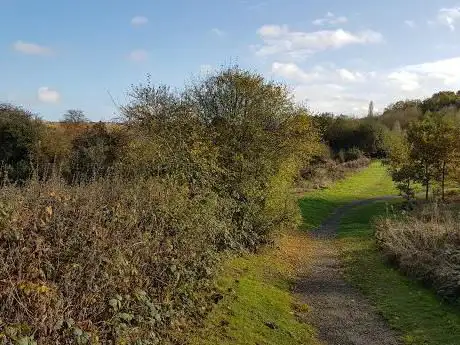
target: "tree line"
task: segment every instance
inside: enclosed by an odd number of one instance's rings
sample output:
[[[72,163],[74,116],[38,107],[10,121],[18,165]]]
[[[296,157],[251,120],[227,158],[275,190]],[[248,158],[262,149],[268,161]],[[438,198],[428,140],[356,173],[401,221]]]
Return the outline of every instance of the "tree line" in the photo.
[[[387,108],[382,116],[382,120],[390,123],[393,127],[387,138],[387,160],[391,174],[401,192],[409,198],[414,198],[417,185],[423,186],[426,200],[428,200],[431,190],[444,201],[448,183],[458,183],[459,179],[460,151],[460,91],[456,92],[440,92],[422,101],[418,100],[399,102]]]

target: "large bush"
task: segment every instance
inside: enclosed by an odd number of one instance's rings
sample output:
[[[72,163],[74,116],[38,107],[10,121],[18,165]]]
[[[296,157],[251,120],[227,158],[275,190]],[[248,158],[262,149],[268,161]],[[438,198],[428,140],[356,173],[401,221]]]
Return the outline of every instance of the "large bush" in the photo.
[[[18,107],[7,104],[0,104],[0,173],[6,173],[9,179],[16,181],[22,181],[30,177],[32,170],[34,154],[38,147],[40,135],[41,124],[38,120],[34,118],[32,114]]]
[[[63,179],[55,178],[56,174],[38,175],[20,187],[6,184],[0,190],[0,333],[6,341],[24,344],[36,339],[42,344],[136,344],[177,343],[182,330],[200,318],[219,297],[213,296],[212,280],[219,258],[230,250],[255,250],[272,239],[277,229],[298,224],[298,211],[290,191],[301,164],[306,164],[318,148],[317,134],[306,111],[296,106],[288,90],[257,75],[234,68],[221,71],[179,92],[147,83],[132,87],[129,104],[122,108],[123,121],[117,130],[109,130],[106,126],[72,121],[61,124],[55,132],[48,127],[47,140],[40,153],[40,159],[50,165],[53,156],[65,166]],[[69,133],[68,140],[59,141],[59,149],[53,150],[52,133]],[[68,152],[67,160],[61,159],[64,152]]]
[[[211,277],[215,267],[218,242],[229,230],[229,226],[224,220],[225,202],[212,195],[189,197],[188,188],[172,182],[153,180],[137,180],[128,182],[117,179],[105,179],[88,185],[70,186],[53,180],[45,183],[33,181],[22,187],[5,186],[0,192],[0,332],[16,342],[32,334],[41,344],[108,343],[130,343],[155,344],[158,339],[174,338],[180,330],[205,312],[212,301],[209,295],[212,291]]]

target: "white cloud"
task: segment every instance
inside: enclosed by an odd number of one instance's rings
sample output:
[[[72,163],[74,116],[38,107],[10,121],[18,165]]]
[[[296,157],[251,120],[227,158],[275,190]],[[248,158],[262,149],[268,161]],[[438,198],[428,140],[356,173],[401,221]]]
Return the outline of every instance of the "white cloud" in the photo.
[[[360,72],[353,72],[348,70],[348,69],[341,68],[336,71],[339,75],[343,81],[350,82],[356,82],[363,81],[367,78]]]
[[[37,92],[37,96],[39,101],[45,103],[55,103],[59,102],[60,98],[60,96],[59,92],[48,87],[43,86],[45,87],[40,87]]]
[[[136,16],[131,19],[131,24],[134,26],[141,26],[146,25],[149,21],[147,17],[143,16]]]
[[[455,25],[457,21],[460,21],[460,7],[454,7],[452,8],[443,8],[439,10],[437,17],[437,21],[439,24],[448,26],[451,31],[455,31]]]
[[[410,20],[406,20],[405,19],[404,24],[407,26],[411,28],[415,28],[417,26],[415,22],[416,21]]]
[[[326,25],[334,25],[343,24],[348,22],[348,18],[344,16],[337,16],[333,13],[332,12],[328,12],[324,17],[316,19],[312,23],[315,25],[321,26]]]
[[[310,69],[305,69],[296,64],[276,62],[272,64],[272,74],[294,85],[294,91],[298,101],[306,101],[314,111],[328,111],[340,113],[363,115],[367,113],[367,108],[370,100],[374,100],[376,107],[382,108],[393,102],[403,99],[420,98],[428,97],[435,92],[443,90],[460,90],[460,57],[398,67],[390,69],[375,71],[355,71],[335,66],[316,66]]]
[[[410,72],[415,73],[425,80],[438,83],[442,83],[444,86],[452,88],[460,88],[460,57],[454,57],[456,58],[445,59],[432,62],[424,63],[416,65],[407,66],[405,69]]]
[[[370,30],[353,33],[341,29],[333,30],[326,30],[310,32],[301,32],[291,31],[288,26],[270,25],[263,25],[257,32],[264,43],[256,47],[256,54],[260,56],[279,55],[285,55],[292,58],[303,58],[317,52],[329,49],[337,49],[348,45],[378,43],[383,41],[383,37],[380,33]]]
[[[212,33],[217,36],[221,37],[225,35],[225,32],[222,30],[218,28],[213,28],[212,30],[211,28],[211,33]]]
[[[318,65],[312,68],[310,71],[306,72],[300,68],[297,64],[290,63],[273,62],[271,70],[272,74],[291,80],[304,83],[313,82],[334,82],[342,82],[346,83],[364,81],[366,77],[362,73],[350,71],[343,68],[337,69],[332,67],[328,68],[323,66]]]
[[[138,62],[142,62],[148,59],[148,52],[142,49],[131,51],[128,57],[131,61]]]
[[[320,66],[315,67],[312,71],[308,72],[304,72],[299,66],[293,63],[287,63],[275,62],[272,64],[272,68],[271,72],[275,75],[280,76],[286,79],[304,83],[309,82],[321,80],[324,76],[324,68]]]
[[[26,42],[19,40],[13,44],[13,49],[18,52],[29,55],[33,55],[48,56],[53,55],[53,50],[49,48],[35,43]]]
[[[421,87],[418,74],[410,72],[406,69],[402,69],[397,71],[392,72],[388,75],[388,79],[396,84],[403,91],[414,91],[420,89]]]

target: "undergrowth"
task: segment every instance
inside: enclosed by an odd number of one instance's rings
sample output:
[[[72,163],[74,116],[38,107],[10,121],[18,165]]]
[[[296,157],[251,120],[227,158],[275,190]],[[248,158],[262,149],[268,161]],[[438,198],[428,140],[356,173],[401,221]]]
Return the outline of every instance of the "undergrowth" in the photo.
[[[400,333],[403,343],[407,345],[456,345],[460,343],[460,309],[444,302],[431,290],[417,281],[406,276],[387,261],[376,245],[372,220],[381,215],[385,215],[388,209],[388,203],[379,202],[373,204],[356,208],[343,218],[340,230],[340,242],[348,280],[362,290],[392,327]]]
[[[402,215],[386,217],[379,220],[376,225],[376,236],[380,247],[390,261],[394,263],[405,273],[434,287],[439,295],[455,303],[459,301],[460,295],[460,228],[458,211],[454,211],[444,204],[427,204],[419,207],[414,211]]]

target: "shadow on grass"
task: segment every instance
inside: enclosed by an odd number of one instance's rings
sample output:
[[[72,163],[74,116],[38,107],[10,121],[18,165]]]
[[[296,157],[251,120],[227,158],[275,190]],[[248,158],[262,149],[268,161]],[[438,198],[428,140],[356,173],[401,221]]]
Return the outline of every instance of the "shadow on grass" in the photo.
[[[319,226],[327,217],[333,213],[335,209],[343,204],[343,203],[320,198],[314,198],[306,197],[298,200],[299,208],[300,208],[303,221],[301,229],[306,231],[311,230]]]

